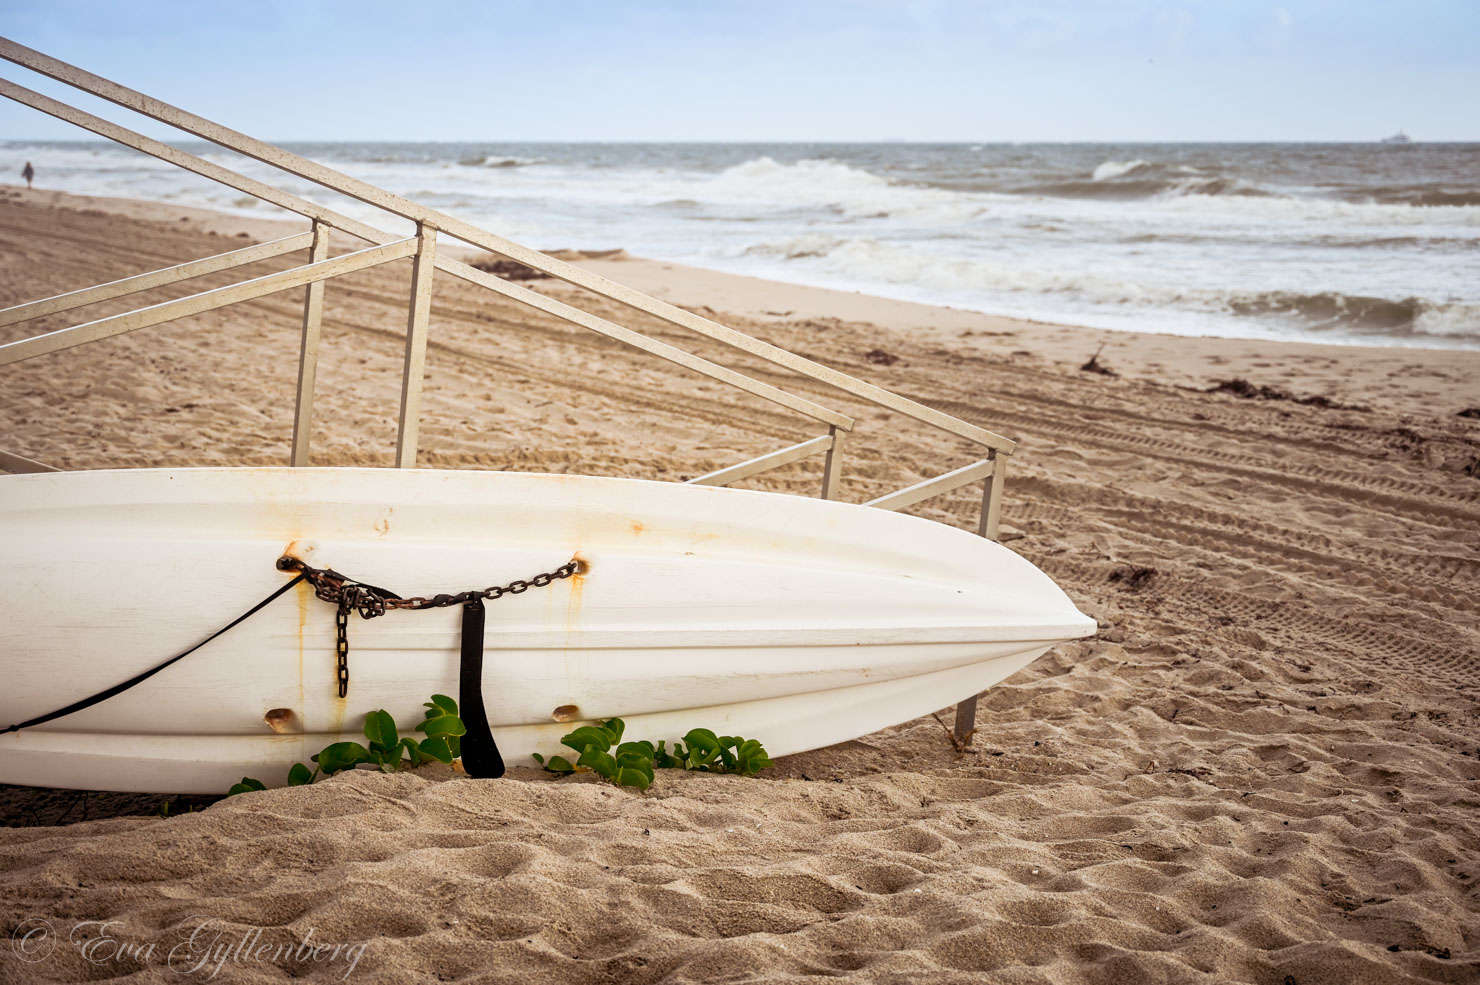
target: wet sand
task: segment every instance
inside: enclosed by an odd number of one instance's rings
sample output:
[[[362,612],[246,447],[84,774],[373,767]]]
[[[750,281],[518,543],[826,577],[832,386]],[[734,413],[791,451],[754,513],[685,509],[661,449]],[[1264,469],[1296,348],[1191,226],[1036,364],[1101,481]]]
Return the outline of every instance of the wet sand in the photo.
[[[180,980],[165,955],[209,916],[221,942],[365,944],[349,976],[358,981],[798,981],[824,976],[872,982],[1466,982],[1480,977],[1480,425],[1480,353],[1317,346],[1102,333],[781,285],[641,260],[590,260],[603,273],[1022,441],[1009,469],[1003,539],[1057,580],[1102,629],[1096,638],[1059,647],[981,699],[974,748],[959,753],[945,740],[951,709],[839,746],[789,758],[758,780],[664,772],[647,795],[518,767],[505,781],[475,782],[449,770],[343,775],[316,786],[237,797],[174,817],[98,815],[159,808],[159,799],[4,790],[0,853],[0,936],[44,920],[65,933],[81,921],[119,921],[109,933],[155,951],[98,962],[69,942],[32,964],[0,950],[0,981]],[[806,420],[442,276],[436,287],[419,462],[428,467],[562,471],[678,480],[810,437]],[[301,290],[6,367],[0,375],[1,449],[66,468],[287,463]],[[258,221],[0,188],[0,306],[36,299],[283,234]],[[390,465],[409,274],[404,263],[329,283],[313,448],[315,465]],[[586,307],[856,416],[843,498],[859,501],[972,460],[955,440],[604,301]],[[343,980],[349,951],[332,960],[228,960],[217,981]],[[921,505],[919,515],[972,527],[979,494],[968,490]],[[752,486],[816,494],[821,466],[813,460],[752,481]],[[568,300],[584,293],[544,279],[530,285]],[[1110,376],[1079,369],[1100,344]],[[101,315],[139,305],[133,298],[88,309]]]

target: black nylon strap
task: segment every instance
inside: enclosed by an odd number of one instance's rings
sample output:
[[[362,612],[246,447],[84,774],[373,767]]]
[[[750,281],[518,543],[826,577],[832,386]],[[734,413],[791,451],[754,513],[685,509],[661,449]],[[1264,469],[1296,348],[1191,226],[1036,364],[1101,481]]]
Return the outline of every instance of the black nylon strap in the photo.
[[[460,739],[461,758],[465,772],[474,778],[498,778],[505,774],[505,765],[489,726],[482,696],[482,674],[484,647],[485,608],[481,597],[464,602],[461,631],[461,656],[459,682],[459,712],[467,732]]]
[[[301,573],[296,577],[281,587],[230,623],[183,652],[124,682],[53,712],[0,730],[0,735],[39,725],[85,709],[132,688],[165,669],[226,632],[251,616],[304,580],[305,575]]]

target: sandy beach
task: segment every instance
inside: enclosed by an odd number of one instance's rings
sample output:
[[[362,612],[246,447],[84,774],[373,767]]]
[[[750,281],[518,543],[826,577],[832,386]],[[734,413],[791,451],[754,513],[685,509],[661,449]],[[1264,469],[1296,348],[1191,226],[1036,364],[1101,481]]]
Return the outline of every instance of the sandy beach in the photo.
[[[0,937],[91,922],[130,946],[101,961],[65,940],[35,963],[0,951],[0,982],[171,981],[212,971],[165,955],[193,934],[231,946],[215,981],[761,982],[1256,983],[1472,982],[1480,969],[1480,352],[1316,345],[1103,332],[762,281],[630,257],[584,259],[600,273],[1020,441],[1008,474],[1003,541],[1052,576],[1101,627],[1097,637],[1059,647],[981,699],[974,748],[958,753],[947,739],[951,709],[831,748],[787,758],[756,780],[665,771],[645,795],[519,765],[502,781],[476,781],[441,767],[392,776],[362,773],[157,813],[162,799],[0,789]],[[802,418],[440,275],[435,286],[420,465],[685,479],[813,435]],[[294,291],[7,367],[0,376],[1,449],[65,469],[287,464],[303,292]],[[0,186],[0,307],[57,294],[301,230],[198,210]],[[409,273],[405,262],[329,282],[313,439],[313,465],[391,465]],[[857,502],[973,460],[956,440],[550,279],[530,286],[856,416],[842,498]],[[94,318],[244,278],[234,271],[87,309]],[[746,484],[815,496],[821,465],[816,458]],[[918,515],[974,528],[978,489],[923,503]],[[3,342],[82,321],[75,314],[0,330]],[[293,957],[304,938],[343,946],[333,959]],[[279,947],[277,958],[251,958],[247,939]]]

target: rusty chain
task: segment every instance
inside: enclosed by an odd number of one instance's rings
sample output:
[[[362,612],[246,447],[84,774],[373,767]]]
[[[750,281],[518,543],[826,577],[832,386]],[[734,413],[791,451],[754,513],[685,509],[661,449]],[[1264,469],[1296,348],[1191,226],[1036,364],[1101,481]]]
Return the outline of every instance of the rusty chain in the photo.
[[[358,582],[330,568],[318,569],[297,558],[285,555],[277,560],[276,567],[282,571],[298,571],[312,585],[316,597],[336,605],[336,670],[339,698],[347,695],[349,681],[348,658],[348,615],[353,610],[365,619],[375,618],[392,609],[416,610],[469,604],[477,600],[496,600],[504,596],[521,594],[532,587],[545,587],[556,581],[570,577],[585,570],[585,563],[577,557],[552,571],[538,574],[528,579],[517,579],[505,585],[453,594],[438,594],[431,597],[417,596],[402,598],[384,589]]]

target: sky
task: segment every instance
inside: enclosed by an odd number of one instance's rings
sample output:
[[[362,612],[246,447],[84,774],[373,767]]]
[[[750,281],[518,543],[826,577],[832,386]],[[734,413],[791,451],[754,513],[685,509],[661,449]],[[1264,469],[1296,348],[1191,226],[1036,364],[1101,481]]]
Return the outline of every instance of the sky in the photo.
[[[0,35],[265,140],[530,141],[1370,141],[1403,129],[1420,141],[1480,140],[1480,0],[1037,0],[563,0],[547,3],[450,0],[0,0]],[[167,130],[8,63],[0,75],[158,137]],[[28,108],[0,99],[0,139],[69,139],[87,134]]]

